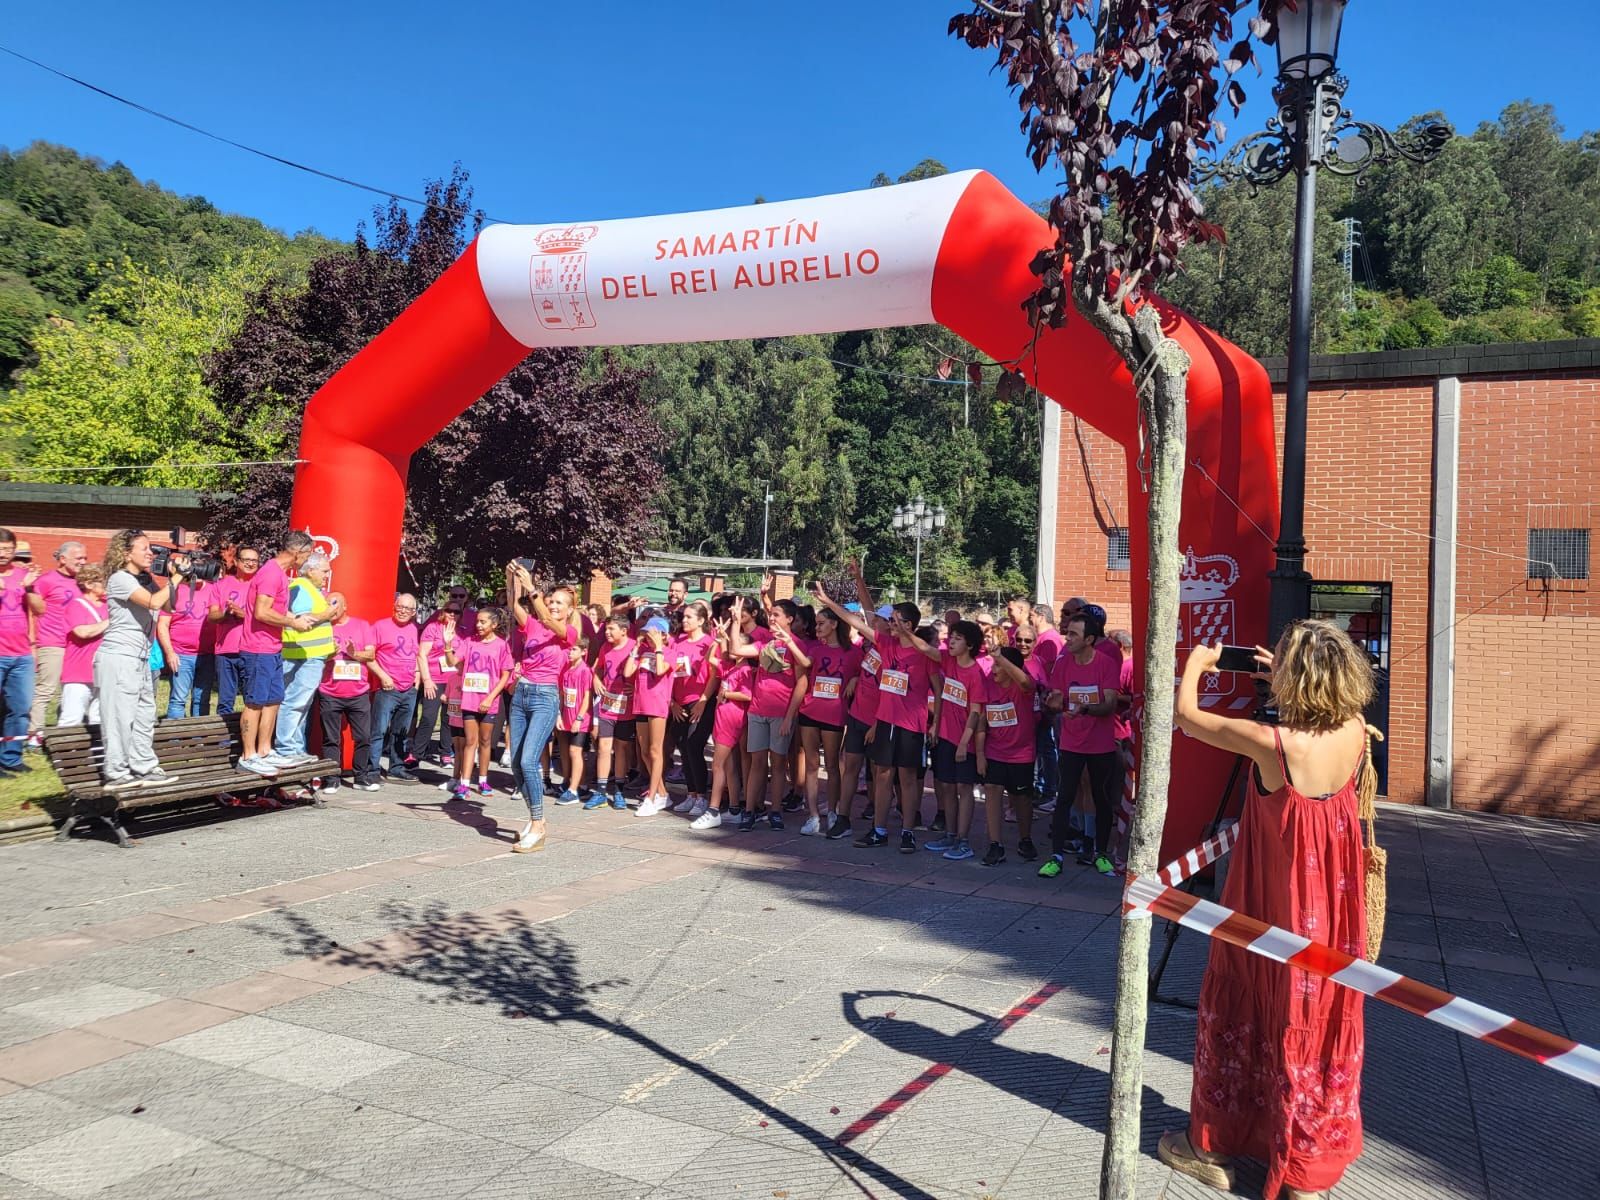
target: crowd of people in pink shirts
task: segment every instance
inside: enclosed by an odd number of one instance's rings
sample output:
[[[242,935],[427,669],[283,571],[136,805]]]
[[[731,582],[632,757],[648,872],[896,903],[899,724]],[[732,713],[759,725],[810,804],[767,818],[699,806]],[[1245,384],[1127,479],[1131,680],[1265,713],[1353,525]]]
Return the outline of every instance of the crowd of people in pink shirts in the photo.
[[[499,602],[473,605],[465,587],[453,587],[425,620],[415,597],[402,592],[387,615],[372,620],[349,613],[329,582],[330,563],[293,532],[276,555],[240,546],[228,571],[204,583],[177,578],[159,592],[149,646],[166,661],[172,682],[166,716],[174,718],[243,706],[240,769],[267,778],[311,758],[313,705],[323,746],[354,743],[349,774],[357,789],[417,781],[416,769],[430,761],[448,775],[439,786],[455,798],[492,793],[491,767],[506,767],[530,817],[516,848],[542,849],[544,792],[558,786],[555,804],[688,817],[692,829],[786,827],[871,848],[888,845],[896,818],[901,851],[917,850],[916,830],[930,832],[925,848],[957,861],[980,853],[988,866],[1006,861],[1007,824],[1015,823],[1014,853],[1058,875],[1069,855],[1108,874],[1116,870],[1115,818],[1132,731],[1133,667],[1127,633],[1106,634],[1104,610],[1075,597],[1056,612],[1019,595],[999,620],[986,611],[926,620],[916,604],[875,605],[856,563],[854,597],[835,598],[816,582],[806,603],[775,597],[770,576],[753,598],[729,594],[688,602],[684,581],[673,580],[665,606],[621,596],[609,606],[580,607],[574,588],[537,586],[524,560],[508,565]],[[93,659],[106,632],[105,569],[62,550],[53,580],[0,564],[0,637],[11,575],[39,612],[31,638],[63,626],[61,723],[97,719]],[[1035,813],[1050,817],[1048,857],[1034,843]],[[975,840],[972,828],[981,787],[986,827]],[[320,791],[342,787],[342,775],[329,776]],[[7,696],[7,729],[17,723]]]

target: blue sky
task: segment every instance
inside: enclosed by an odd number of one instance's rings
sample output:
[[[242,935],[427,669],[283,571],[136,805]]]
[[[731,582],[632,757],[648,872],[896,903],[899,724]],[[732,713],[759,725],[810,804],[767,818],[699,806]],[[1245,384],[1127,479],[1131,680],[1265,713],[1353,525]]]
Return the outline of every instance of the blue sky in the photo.
[[[982,55],[943,33],[960,0],[873,0],[857,4],[704,2],[693,6],[620,0],[604,6],[485,2],[461,8],[400,2],[371,6],[287,1],[274,5],[137,5],[102,3],[10,6],[0,42],[100,85],[234,139],[347,176],[412,195],[459,158],[472,172],[480,205],[495,219],[532,222],[670,212],[849,190],[933,156],[952,168],[985,167],[1029,202],[1050,193],[1025,160],[1015,105]],[[1569,134],[1600,127],[1600,95],[1587,72],[1600,56],[1600,31],[1570,3],[1556,56],[1547,22],[1508,22],[1504,5],[1483,0],[1356,1],[1346,20],[1340,65],[1353,79],[1346,103],[1358,116],[1390,124],[1434,108],[1468,131],[1520,97],[1553,103]],[[0,55],[0,143],[17,149],[39,138],[127,164],[141,177],[291,231],[309,227],[347,238],[377,198],[243,154],[156,120]],[[1253,100],[1229,136],[1254,130],[1267,115],[1268,81],[1247,68],[1243,81]]]

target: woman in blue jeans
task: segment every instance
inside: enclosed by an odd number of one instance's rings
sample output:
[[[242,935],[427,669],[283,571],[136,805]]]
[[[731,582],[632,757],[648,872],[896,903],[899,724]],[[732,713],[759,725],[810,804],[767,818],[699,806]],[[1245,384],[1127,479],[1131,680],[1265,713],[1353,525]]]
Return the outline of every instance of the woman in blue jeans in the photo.
[[[580,629],[573,614],[575,591],[566,585],[552,589],[547,595],[535,585],[528,570],[517,562],[506,566],[507,592],[515,624],[521,634],[523,646],[510,706],[511,755],[514,778],[527,804],[531,819],[513,848],[522,854],[542,850],[545,844],[542,757],[553,733],[559,710],[559,676],[570,647],[577,644]]]

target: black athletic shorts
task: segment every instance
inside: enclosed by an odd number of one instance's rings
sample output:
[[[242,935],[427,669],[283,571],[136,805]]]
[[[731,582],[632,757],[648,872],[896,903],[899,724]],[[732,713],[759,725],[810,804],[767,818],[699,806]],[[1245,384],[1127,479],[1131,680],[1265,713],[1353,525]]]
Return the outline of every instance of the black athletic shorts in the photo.
[[[635,742],[635,721],[632,717],[614,721],[602,716],[599,720],[599,737],[603,739],[609,737],[622,742]]]
[[[888,721],[878,720],[874,740],[868,748],[868,759],[877,766],[921,770],[924,766],[924,734],[892,725]]]
[[[933,774],[936,782],[947,784],[973,784],[978,782],[976,758],[970,746],[966,758],[958,761],[956,757],[957,745],[941,737],[936,744],[933,756]]]
[[[590,732],[586,730],[575,732],[566,732],[557,736],[565,736],[568,740],[569,745],[581,748],[587,748],[590,743]]]
[[[991,786],[1000,786],[1008,795],[1021,796],[1029,794],[1033,791],[1035,766],[1033,762],[1023,763],[1010,763],[997,761],[991,758],[986,761],[985,783]]]
[[[837,725],[823,722],[802,713],[798,717],[798,726],[807,727],[829,732],[842,733],[845,727],[841,725]]]
[[[869,747],[865,740],[866,732],[872,727],[852,716],[848,715],[842,749],[844,753],[866,755]]]

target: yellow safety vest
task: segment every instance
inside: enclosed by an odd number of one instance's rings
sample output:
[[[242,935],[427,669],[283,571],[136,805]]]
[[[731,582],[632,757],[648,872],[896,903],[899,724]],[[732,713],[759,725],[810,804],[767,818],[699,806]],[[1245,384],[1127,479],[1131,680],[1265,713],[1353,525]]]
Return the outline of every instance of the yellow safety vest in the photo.
[[[285,660],[303,660],[329,657],[335,653],[336,646],[331,624],[323,623],[304,633],[287,626],[282,629],[282,653]],[[311,608],[302,610],[315,614],[324,613],[331,607],[318,588],[306,578],[298,577],[290,581],[289,613],[295,614],[297,593],[308,593],[311,600]]]

